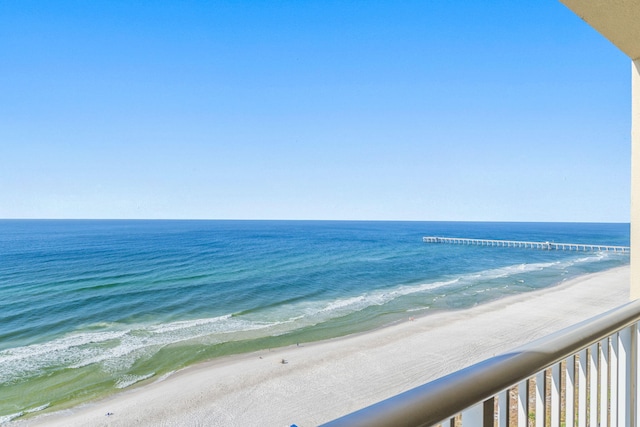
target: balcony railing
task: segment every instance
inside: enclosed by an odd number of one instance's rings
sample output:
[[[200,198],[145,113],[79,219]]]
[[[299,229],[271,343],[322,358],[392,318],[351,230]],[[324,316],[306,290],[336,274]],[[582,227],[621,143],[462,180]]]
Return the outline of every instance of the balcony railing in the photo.
[[[494,427],[498,426],[561,427],[636,426],[640,411],[638,393],[638,323],[640,319],[640,299],[499,356],[494,357],[325,424],[324,427],[428,426],[437,425]]]

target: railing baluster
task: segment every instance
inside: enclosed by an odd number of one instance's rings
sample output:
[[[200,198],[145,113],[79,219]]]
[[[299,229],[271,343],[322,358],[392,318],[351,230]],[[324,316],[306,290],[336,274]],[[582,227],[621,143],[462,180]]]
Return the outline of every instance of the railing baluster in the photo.
[[[631,425],[627,415],[630,408],[630,383],[628,376],[630,372],[631,329],[628,327],[620,331],[618,335],[618,339],[619,343],[618,348],[618,418],[619,422],[618,425],[627,427]]]
[[[565,427],[574,427],[575,402],[574,398],[575,384],[575,356],[572,356],[566,359],[565,368]]]
[[[535,381],[535,409],[534,413],[535,419],[535,427],[544,427],[545,419],[545,410],[544,412],[545,404],[544,382],[545,380],[545,371],[543,370],[536,374]]]
[[[577,427],[586,427],[587,399],[586,400],[587,384],[587,366],[588,362],[586,349],[579,352],[577,372],[578,398],[577,423]]]
[[[608,410],[610,402],[609,393],[609,349],[609,340],[608,338],[601,341],[599,347],[600,358],[599,369],[599,425],[601,426],[610,426],[609,421]]]
[[[527,402],[528,380],[524,380],[518,384],[517,403],[517,422],[519,427],[526,427],[528,418],[527,409]]]
[[[618,395],[619,389],[618,381],[619,375],[619,340],[618,333],[612,335],[610,345],[610,385],[609,389],[610,393],[610,426],[614,427],[618,425],[619,401]]]
[[[508,389],[498,394],[498,414],[497,423],[498,427],[508,427],[509,407],[509,391]]]
[[[588,394],[589,398],[589,410],[588,425],[591,427],[598,427],[598,421],[598,366],[597,362],[598,358],[598,344],[596,343],[590,347],[589,356],[589,382],[588,386],[589,392]]]
[[[556,363],[551,367],[550,388],[551,403],[550,406],[550,427],[560,427],[560,414],[561,416],[560,407],[560,363]]]

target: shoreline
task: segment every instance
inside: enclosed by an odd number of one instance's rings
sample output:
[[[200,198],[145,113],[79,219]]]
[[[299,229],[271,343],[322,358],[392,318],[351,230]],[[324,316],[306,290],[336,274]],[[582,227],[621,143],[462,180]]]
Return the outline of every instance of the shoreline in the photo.
[[[322,423],[379,401],[604,312],[629,300],[629,265],[575,278],[541,290],[511,296],[466,309],[428,314],[369,331],[323,341],[223,357],[191,366],[155,381],[125,390],[106,398],[69,409],[14,421],[7,425],[24,426],[29,425],[72,426],[95,425],[113,426],[138,425],[210,425],[243,426],[250,425],[281,426],[295,424],[301,427]]]

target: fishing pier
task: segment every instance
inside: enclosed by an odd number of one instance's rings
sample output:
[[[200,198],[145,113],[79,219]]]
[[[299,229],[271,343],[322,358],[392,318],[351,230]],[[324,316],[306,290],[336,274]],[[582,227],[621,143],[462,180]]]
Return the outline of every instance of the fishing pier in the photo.
[[[627,253],[631,250],[628,246],[617,246],[593,244],[573,243],[537,242],[500,240],[464,238],[427,236],[429,237],[423,237],[423,242],[428,243],[458,244],[465,245],[523,248],[546,250],[594,251],[607,251]]]

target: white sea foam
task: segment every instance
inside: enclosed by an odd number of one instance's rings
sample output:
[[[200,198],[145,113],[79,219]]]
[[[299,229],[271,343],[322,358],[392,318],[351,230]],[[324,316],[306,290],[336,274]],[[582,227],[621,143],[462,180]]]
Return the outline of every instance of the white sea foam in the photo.
[[[379,305],[387,303],[399,297],[422,293],[436,289],[457,286],[467,286],[475,283],[479,281],[491,281],[543,270],[548,269],[564,269],[572,265],[577,261],[573,260],[567,263],[556,262],[534,263],[523,263],[512,265],[465,274],[453,279],[434,282],[430,282],[413,285],[401,285],[396,288],[369,293],[362,296],[337,301],[327,306],[327,308],[341,308],[348,307],[361,309],[371,305]],[[484,288],[477,292],[486,292],[492,288]],[[589,257],[583,262],[588,262],[593,261],[593,257]]]
[[[443,289],[442,293],[448,293],[447,288],[460,286],[467,287],[475,283],[501,279],[547,269],[564,270],[576,264],[594,262],[611,255],[604,253],[598,253],[567,261],[527,264],[523,263],[475,272],[431,282],[412,284],[402,284],[395,287],[370,291],[359,295],[342,297],[331,300],[305,301],[293,304],[275,306],[261,311],[237,315],[228,314],[220,316],[150,325],[127,325],[109,324],[93,325],[87,330],[42,343],[0,351],[0,382],[5,384],[40,375],[44,372],[59,368],[79,368],[98,364],[102,370],[116,375],[124,373],[139,360],[149,358],[164,346],[191,340],[209,344],[279,335],[364,310],[370,307],[384,305],[398,298],[429,292],[435,289]],[[120,386],[135,378],[120,380]],[[115,330],[95,330],[107,327]],[[488,289],[484,286],[481,293]],[[432,295],[432,299],[440,296]]]
[[[44,343],[8,349],[0,351],[0,383],[7,383],[22,377],[36,375],[46,368],[59,365],[70,366],[80,363],[87,358],[87,353],[93,353],[101,344],[122,339],[128,331],[113,331],[111,332],[98,332],[73,334]]]
[[[319,310],[319,312],[333,312],[347,308],[357,306],[369,305],[367,299],[366,295],[360,295],[352,298],[340,299],[327,303],[327,305]]]
[[[24,415],[25,413],[26,412],[23,411],[19,412],[7,415],[0,415],[0,425],[8,423],[13,420]]]
[[[460,279],[456,278],[451,280],[423,283],[416,285],[403,285],[389,289],[382,289],[365,293],[360,295],[332,300],[323,300],[312,302],[308,301],[286,307],[279,307],[273,311],[281,311],[282,314],[270,313],[271,318],[286,318],[286,320],[271,323],[268,330],[275,335],[285,333],[292,330],[316,324],[335,318],[358,312],[373,306],[380,306],[388,303],[400,297],[448,286],[458,283]],[[297,315],[286,316],[295,312]],[[303,313],[302,316],[296,313]]]
[[[177,371],[171,371],[162,375],[155,380],[155,382],[161,382],[165,380],[174,374]]]
[[[546,268],[554,267],[560,264],[557,262],[550,262],[548,263],[542,263],[520,264],[513,265],[492,269],[482,271],[463,276],[464,279],[473,279],[490,280],[508,277],[513,275],[526,273],[536,271],[540,271]]]
[[[132,326],[128,329],[116,331],[82,332],[59,338],[46,343],[8,349],[0,351],[0,383],[9,383],[22,379],[39,375],[48,369],[68,367],[74,369],[99,364],[104,371],[114,373],[121,372],[132,367],[137,360],[151,356],[164,346],[184,341],[205,338],[207,343],[212,344],[247,338],[256,338],[246,334],[268,328],[273,328],[287,322],[258,322],[226,315],[217,317],[175,322],[158,325],[144,325]]]
[[[409,295],[422,292],[454,285],[455,284],[460,282],[460,278],[457,278],[449,280],[435,282],[431,283],[425,283],[417,285],[405,286],[401,286],[394,291],[394,295],[401,296]]]
[[[152,377],[156,373],[152,373],[145,375],[125,375],[116,381],[115,388],[122,389],[128,387],[134,384]]]
[[[112,332],[106,332],[84,333],[74,334],[45,343],[41,344],[36,344],[23,347],[8,349],[0,351],[0,360],[7,361],[19,360],[26,357],[40,356],[45,357],[49,354],[60,350],[64,350],[73,347],[80,347],[89,344],[93,344],[100,343],[120,338],[125,335],[128,331],[114,331]]]
[[[24,412],[27,413],[32,413],[39,412],[49,407],[51,403],[47,403],[40,406],[25,410]]]
[[[252,322],[227,315],[217,317],[173,322],[166,324],[135,327],[127,334],[123,336],[117,346],[109,349],[91,349],[86,352],[82,361],[71,366],[77,368],[97,363],[101,363],[104,369],[111,372],[115,372],[130,368],[140,358],[149,357],[160,348],[167,345],[207,337],[208,344],[213,344],[233,340],[228,334],[240,334],[269,327],[273,324]]]
[[[190,328],[192,328],[204,325],[209,325],[215,323],[219,323],[232,318],[231,314],[212,318],[197,319],[195,320],[178,321],[166,324],[150,326],[147,330],[152,333],[159,334],[178,331]]]
[[[481,281],[488,281],[558,267],[558,262],[518,264],[471,273],[454,278],[411,285],[400,285],[394,288],[377,290],[354,296],[327,301],[305,302],[290,307],[279,307],[278,310],[284,310],[288,313],[295,313],[304,312],[303,316],[290,316],[286,320],[268,325],[270,331],[283,333],[299,327],[320,323],[334,317],[338,317],[364,310],[369,307],[384,305],[400,297],[423,293],[437,289],[460,285],[465,286]],[[286,323],[294,323],[293,327],[284,328],[280,327]],[[486,292],[490,288],[485,288],[477,292]],[[274,313],[269,314],[274,317]]]
[[[27,414],[39,412],[49,407],[51,403],[47,403],[37,407],[26,409],[23,411],[7,415],[0,415],[0,425],[8,423],[13,420]]]

